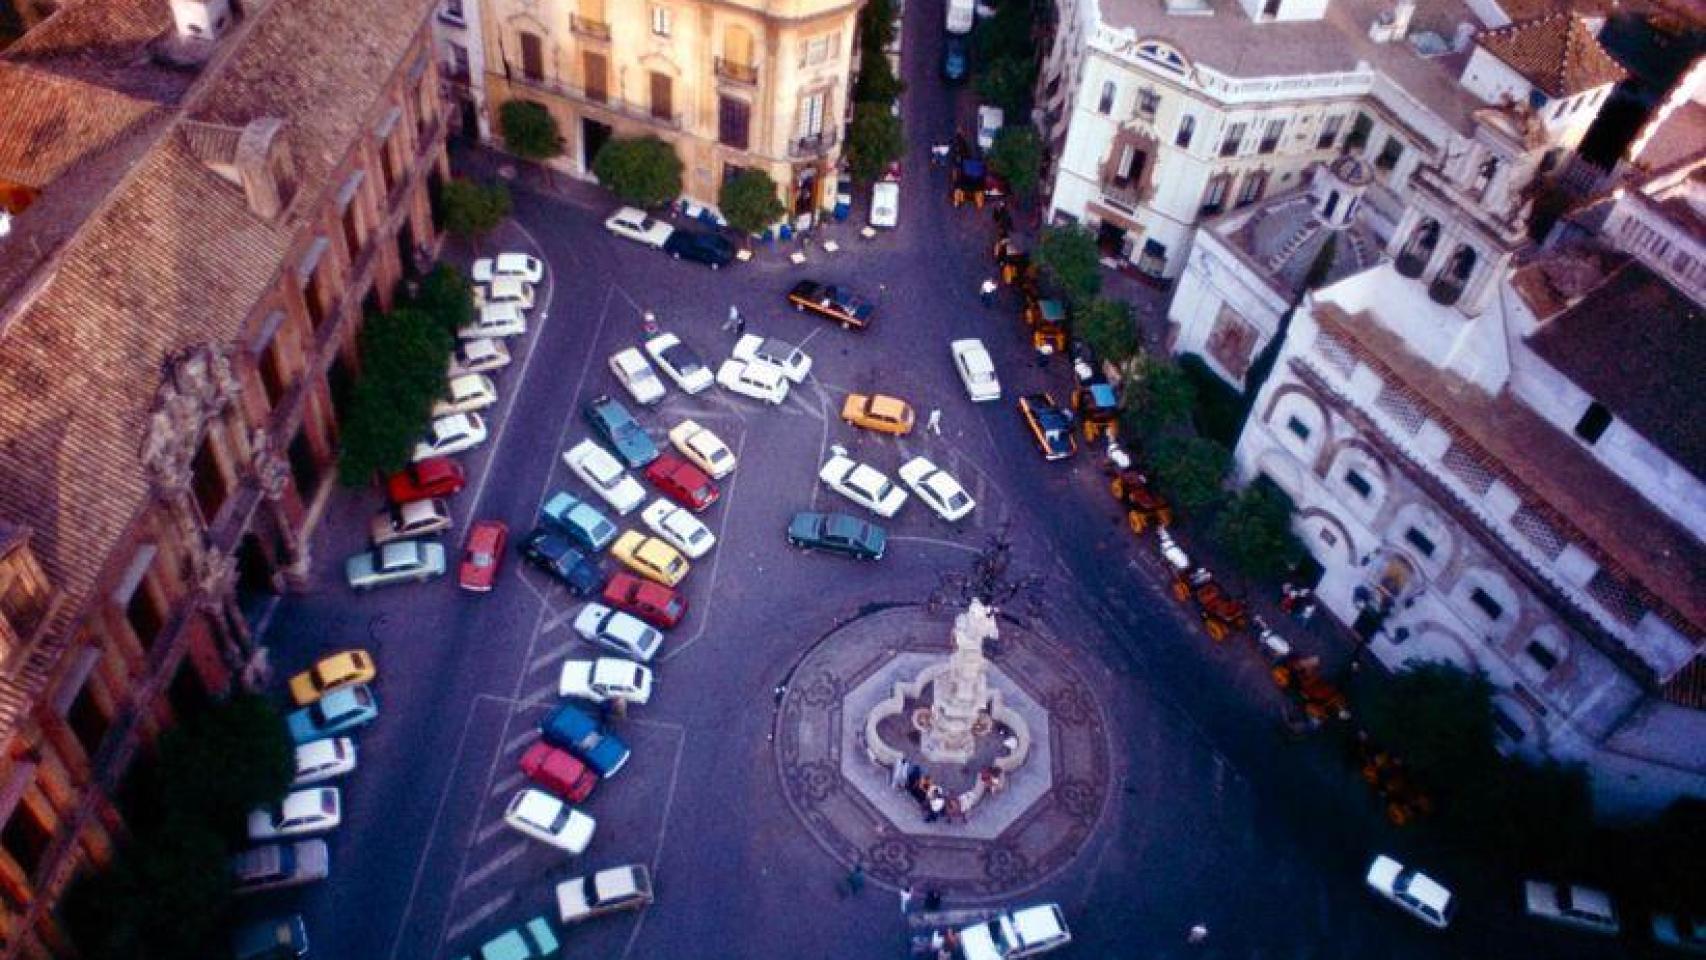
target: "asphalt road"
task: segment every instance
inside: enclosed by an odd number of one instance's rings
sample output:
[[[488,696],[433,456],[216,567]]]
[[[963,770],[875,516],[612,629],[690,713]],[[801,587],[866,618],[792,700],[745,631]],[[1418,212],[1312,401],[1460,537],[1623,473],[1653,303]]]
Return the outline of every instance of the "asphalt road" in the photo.
[[[317,540],[314,589],[281,604],[266,636],[283,676],[331,650],[364,645],[379,659],[382,718],[360,738],[361,768],[345,782],[345,824],[332,838],[332,880],[253,905],[304,909],[318,957],[382,960],[458,958],[512,923],[552,911],[554,881],[625,861],[651,865],[659,899],[648,911],[599,919],[567,933],[565,955],[608,958],[898,957],[905,931],[894,893],[874,886],[851,898],[836,891],[846,866],[820,848],[783,802],[769,742],[777,685],[816,638],[871,604],[923,600],[942,570],[959,569],[999,526],[1009,522],[1017,572],[1045,577],[1039,617],[1081,657],[1109,719],[1111,799],[1086,850],[1024,900],[1059,900],[1075,934],[1072,957],[1559,957],[1604,955],[1602,946],[1512,917],[1516,892],[1462,867],[1425,866],[1465,896],[1462,919],[1448,935],[1433,934],[1367,895],[1359,877],[1374,849],[1428,856],[1381,824],[1370,798],[1320,742],[1285,743],[1260,661],[1248,648],[1211,645],[1155,584],[1151,549],[1121,527],[1092,456],[1047,465],[1028,443],[1010,398],[1046,385],[1064,400],[1069,371],[1035,366],[1009,294],[992,310],[977,301],[993,234],[987,215],[948,207],[945,173],[927,167],[927,144],[948,137],[972,102],[936,80],[941,0],[911,0],[905,37],[907,156],[900,229],[865,242],[848,223],[831,229],[841,252],[809,248],[807,266],[790,266],[776,250],[716,275],[607,235],[598,223],[613,204],[579,184],[550,199],[518,183],[516,221],[487,246],[533,250],[550,265],[541,304],[515,364],[500,375],[491,442],[466,458],[471,484],[454,502],[453,555],[471,518],[502,518],[518,538],[552,489],[583,491],[557,455],[585,434],[581,403],[616,388],[603,361],[638,340],[646,309],[715,364],[734,342],[720,327],[733,303],[756,331],[802,344],[816,361],[812,380],[774,410],[721,390],[669,399],[640,417],[656,435],[689,415],[720,433],[742,462],[705,518],[720,541],[686,581],[694,609],[664,645],[653,702],[616,723],[637,756],[586,805],[599,830],[587,855],[568,859],[501,826],[501,810],[522,780],[514,765],[555,696],[556,670],[566,655],[589,655],[568,624],[580,604],[510,555],[495,593],[471,597],[447,581],[353,597],[341,584],[341,558],[359,549],[377,492],[339,493]],[[833,442],[889,472],[918,452],[957,474],[980,504],[968,522],[950,528],[913,502],[890,524],[891,554],[875,566],[788,551],[781,536],[789,513],[806,507],[855,509],[815,483],[815,471]],[[877,389],[943,412],[943,435],[893,440],[851,430],[835,418],[844,393]],[[803,276],[848,284],[879,303],[870,331],[850,333],[785,308],[782,294]],[[1008,401],[973,406],[949,366],[948,340],[981,336],[995,355]],[[1209,943],[1188,948],[1183,933],[1195,921],[1210,926]]]

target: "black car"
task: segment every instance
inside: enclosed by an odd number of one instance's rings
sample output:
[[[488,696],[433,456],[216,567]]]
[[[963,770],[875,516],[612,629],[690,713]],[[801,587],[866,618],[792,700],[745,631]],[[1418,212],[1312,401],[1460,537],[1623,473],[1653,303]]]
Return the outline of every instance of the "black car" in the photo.
[[[577,596],[589,596],[600,590],[608,576],[597,561],[583,554],[565,535],[538,527],[527,537],[520,549],[526,559],[562,582]]]
[[[886,550],[886,533],[882,528],[842,513],[798,512],[791,519],[787,533],[788,542],[797,548],[809,550],[825,550],[864,560],[879,560]]]
[[[658,458],[660,451],[651,437],[626,408],[619,402],[606,395],[601,395],[588,402],[583,411],[586,420],[593,429],[618,455],[629,467],[638,468],[645,466]]]
[[[864,328],[869,325],[875,308],[872,304],[836,286],[805,280],[795,285],[787,296],[788,301],[800,311],[811,311],[839,323],[845,328]]]
[[[1022,396],[1018,402],[1018,407],[1031,432],[1033,439],[1046,460],[1052,461],[1069,458],[1075,453],[1076,445],[1073,433],[1073,419],[1071,413],[1059,407],[1049,393],[1035,393]]]
[[[951,83],[958,83],[965,80],[969,72],[970,49],[966,36],[950,35],[946,37],[941,68],[944,79]]]
[[[705,264],[715,270],[734,261],[736,256],[736,246],[724,236],[715,233],[691,231],[678,228],[667,239],[662,249],[673,258],[679,260],[684,259]]]

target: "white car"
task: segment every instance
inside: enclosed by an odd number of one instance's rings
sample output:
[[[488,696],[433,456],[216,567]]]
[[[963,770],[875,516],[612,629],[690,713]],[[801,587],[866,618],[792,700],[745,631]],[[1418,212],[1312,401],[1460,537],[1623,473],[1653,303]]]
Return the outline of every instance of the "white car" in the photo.
[[[979,402],[1000,399],[1002,391],[990,354],[979,339],[962,339],[953,341],[950,345],[955,367],[972,401]]]
[[[962,956],[967,960],[1005,960],[1034,956],[1057,949],[1070,943],[1071,937],[1059,905],[1050,903],[1019,909],[961,929],[960,934]]]
[[[985,153],[991,150],[996,135],[1004,125],[1004,111],[998,107],[985,105],[978,108],[977,115],[976,141],[979,149]]]
[[[655,676],[649,668],[625,659],[614,657],[601,657],[594,660],[570,659],[562,665],[559,682],[559,696],[574,697],[601,703],[615,699],[642,705],[649,702]]]
[[[460,413],[472,413],[493,405],[498,399],[494,383],[489,377],[479,374],[469,374],[449,379],[445,396],[434,404],[431,416],[440,417]]]
[[[295,747],[295,775],[290,787],[300,788],[340,777],[354,771],[357,765],[357,749],[353,739],[344,736],[314,741]]]
[[[639,209],[631,207],[621,207],[603,222],[606,229],[617,236],[632,240],[660,250],[675,230],[671,225],[655,220]]]
[[[781,404],[786,398],[790,382],[779,369],[763,362],[750,362],[738,359],[730,359],[722,363],[717,374],[717,382],[727,390],[773,405]]]
[[[900,198],[900,182],[890,179],[885,179],[873,184],[869,217],[869,224],[874,227],[892,228],[898,225],[898,206]]]
[[[733,453],[716,435],[693,420],[684,420],[669,431],[669,439],[681,454],[713,479],[721,479],[733,472],[737,465],[737,459]]]
[[[504,815],[504,823],[523,834],[575,856],[583,853],[591,841],[596,825],[594,819],[541,789],[529,787],[523,789],[513,796]]]
[[[1455,901],[1450,891],[1426,875],[1407,867],[1390,857],[1379,855],[1370,865],[1366,878],[1367,885],[1378,894],[1423,922],[1439,929],[1446,928],[1455,910]]]
[[[1620,930],[1620,921],[1610,897],[1606,892],[1587,887],[1536,881],[1526,881],[1524,887],[1526,913],[1535,917],[1601,934],[1616,935]]]
[[[777,368],[791,381],[796,384],[803,383],[812,368],[812,359],[804,351],[788,342],[772,338],[764,338],[754,334],[744,334],[737,342],[732,352],[733,358],[750,362],[762,362]]]
[[[599,603],[587,603],[577,615],[572,628],[584,640],[640,662],[649,662],[655,655],[663,640],[662,633],[625,611],[618,611]]]
[[[642,511],[641,520],[656,535],[673,546],[690,559],[700,559],[715,545],[715,537],[708,528],[687,509],[664,497],[658,497]]]
[[[472,280],[476,283],[490,283],[496,276],[516,276],[530,284],[538,284],[543,278],[543,265],[539,260],[519,252],[500,253],[496,258],[483,258],[475,261],[471,269]]]
[[[306,836],[331,831],[341,823],[341,807],[339,791],[335,788],[321,787],[291,792],[278,805],[276,809],[262,807],[251,811],[247,820],[247,831],[250,840],[259,842],[287,837]]]
[[[489,304],[480,308],[470,323],[457,329],[458,339],[501,338],[524,335],[527,331],[526,314],[520,307],[512,303]]]
[[[644,342],[645,351],[677,386],[691,396],[709,388],[713,382],[713,374],[696,353],[673,334],[668,332],[659,334]]]
[[[474,285],[472,295],[473,304],[477,309],[489,304],[512,303],[524,309],[532,309],[535,305],[534,287],[520,277],[512,275],[498,275],[489,282]]]
[[[652,902],[654,896],[648,869],[639,863],[600,871],[591,876],[573,878],[558,884],[555,890],[560,922],[565,925],[586,920],[605,913],[642,908]]]
[[[651,365],[638,348],[629,347],[611,356],[608,362],[612,374],[639,404],[650,405],[661,401],[666,393],[666,388]]]
[[[627,515],[645,500],[645,492],[640,483],[624,471],[615,457],[591,439],[585,439],[562,455],[565,464],[585,483],[603,498],[618,514]]]
[[[415,445],[411,458],[413,462],[464,452],[480,445],[487,439],[488,434],[484,419],[478,413],[466,413],[435,418],[429,425],[426,436]]]
[[[976,504],[954,477],[939,468],[926,457],[917,456],[901,466],[898,472],[899,479],[934,512],[943,519],[951,522],[960,520],[971,512]]]
[[[909,496],[881,472],[866,464],[856,462],[847,455],[848,451],[839,445],[831,448],[832,457],[821,468],[819,478],[833,490],[882,517],[894,517]]]
[[[472,374],[488,374],[507,366],[513,361],[507,348],[501,340],[482,337],[458,340],[446,373],[452,378]]]

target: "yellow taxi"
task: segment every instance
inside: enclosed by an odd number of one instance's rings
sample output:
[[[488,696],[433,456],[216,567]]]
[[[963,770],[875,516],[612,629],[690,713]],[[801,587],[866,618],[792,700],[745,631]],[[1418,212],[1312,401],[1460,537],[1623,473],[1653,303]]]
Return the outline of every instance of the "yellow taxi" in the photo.
[[[841,413],[841,418],[851,425],[876,432],[902,436],[909,434],[914,427],[915,417],[912,407],[903,400],[882,394],[867,395],[855,393],[846,398]]]
[[[676,549],[661,539],[630,530],[623,533],[610,548],[613,556],[623,565],[635,573],[667,587],[673,587],[680,583],[690,571],[690,565]]]
[[[362,649],[342,651],[322,658],[311,668],[292,677],[289,682],[289,690],[296,705],[306,707],[318,701],[327,693],[335,689],[354,684],[367,684],[376,680],[377,670],[369,654]]]

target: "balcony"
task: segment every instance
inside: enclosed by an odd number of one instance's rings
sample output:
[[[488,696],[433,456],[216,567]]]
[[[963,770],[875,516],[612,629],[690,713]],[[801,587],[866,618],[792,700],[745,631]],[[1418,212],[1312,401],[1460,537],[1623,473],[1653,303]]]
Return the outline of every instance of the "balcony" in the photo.
[[[717,76],[722,79],[747,85],[756,85],[758,81],[758,70],[756,65],[740,63],[720,57],[715,59],[715,71]]]
[[[571,15],[570,22],[572,32],[583,37],[605,41],[610,40],[610,28],[608,23],[600,20],[595,20],[577,15]]]
[[[825,130],[807,136],[796,138],[790,142],[789,155],[795,158],[806,158],[820,156],[834,147],[837,141],[837,133],[833,130]]]
[[[600,110],[656,125],[679,129],[685,124],[685,112],[675,111],[660,117],[650,106],[619,100],[612,97],[609,90],[599,91],[589,91],[584,88],[561,82],[541,79],[535,80],[516,75],[512,81],[516,86],[528,88],[593,106]]]

